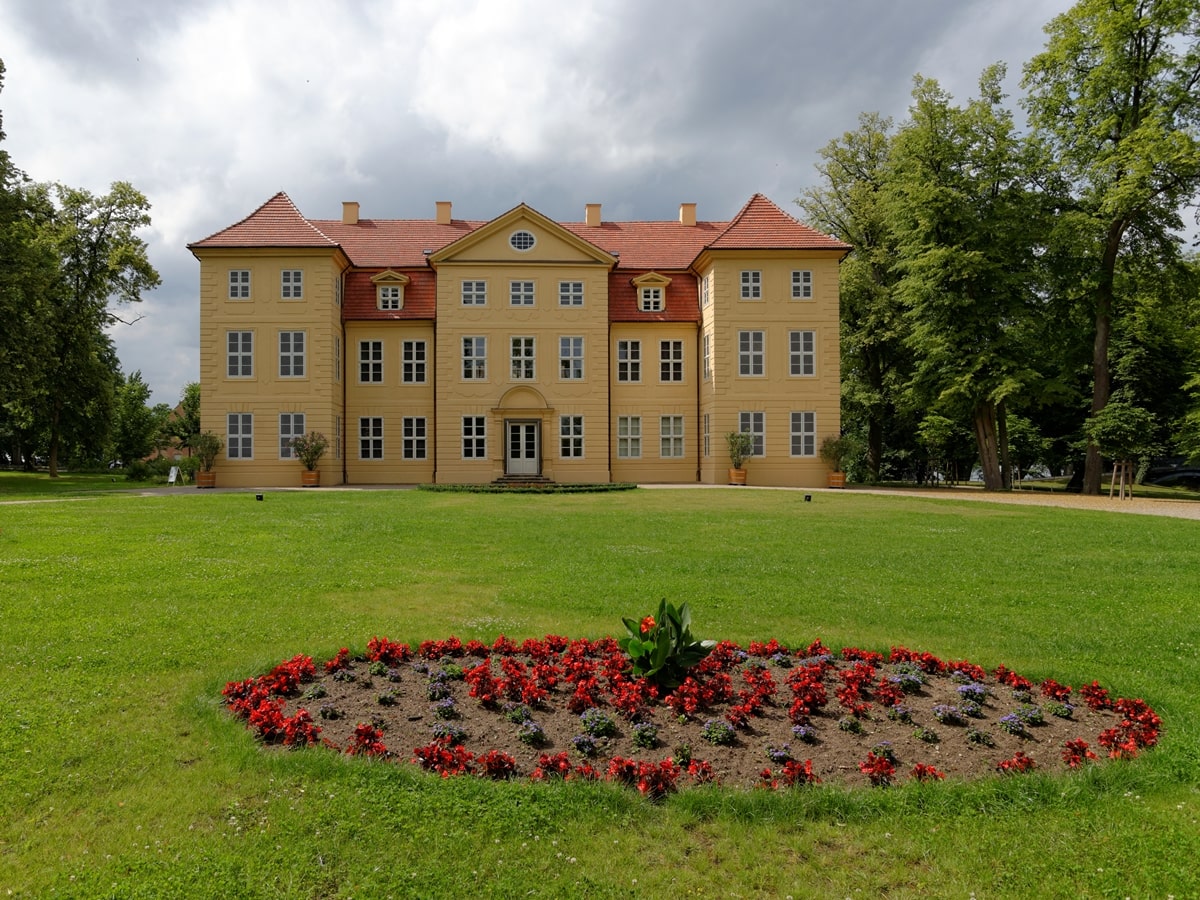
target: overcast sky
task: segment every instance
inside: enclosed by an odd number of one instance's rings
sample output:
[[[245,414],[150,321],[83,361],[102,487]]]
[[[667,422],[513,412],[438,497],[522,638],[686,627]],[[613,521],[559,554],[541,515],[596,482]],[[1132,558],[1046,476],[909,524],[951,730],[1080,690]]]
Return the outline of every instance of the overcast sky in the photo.
[[[435,2],[191,0],[5,0],[0,6],[0,57],[8,68],[0,104],[9,155],[32,178],[105,192],[113,180],[128,180],[151,200],[153,227],[144,234],[163,285],[122,316],[141,319],[113,331],[124,372],[141,369],[156,402],[177,403],[184,383],[198,379],[198,263],[185,246],[241,219],[281,189],[311,218],[340,218],[342,200],[357,200],[366,218],[433,218],[436,200],[451,200],[455,217],[491,219],[523,201],[554,219],[581,221],[585,202],[602,202],[604,219],[675,219],[680,201],[697,201],[699,218],[727,220],[757,191],[799,216],[793,200],[815,180],[816,150],[853,127],[864,110],[904,118],[914,72],[937,79],[960,101],[973,95],[979,72],[993,61],[1007,62],[1014,108],[1022,64],[1044,47],[1043,25],[1071,5],[1067,0],[443,0]]]

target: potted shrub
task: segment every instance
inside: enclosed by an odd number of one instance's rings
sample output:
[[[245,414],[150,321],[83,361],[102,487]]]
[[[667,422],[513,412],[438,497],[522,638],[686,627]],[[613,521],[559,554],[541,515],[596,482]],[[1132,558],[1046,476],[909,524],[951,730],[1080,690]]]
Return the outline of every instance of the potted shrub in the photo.
[[[822,443],[820,449],[820,457],[833,469],[828,474],[828,486],[832,488],[843,488],[845,484],[845,473],[843,469],[844,462],[850,451],[850,441],[847,437],[829,435]]]
[[[729,432],[726,436],[730,456],[729,483],[736,485],[746,485],[745,461],[753,455],[754,441],[753,436],[746,432]]]
[[[201,488],[215,488],[215,473],[213,469],[217,457],[224,447],[222,439],[211,431],[207,431],[193,437],[190,443],[193,452],[199,464],[199,470],[196,474],[196,487]]]
[[[292,452],[306,468],[302,473],[302,486],[309,487],[320,486],[320,473],[318,465],[328,446],[328,442],[325,436],[319,432],[313,431],[293,439],[291,443]]]

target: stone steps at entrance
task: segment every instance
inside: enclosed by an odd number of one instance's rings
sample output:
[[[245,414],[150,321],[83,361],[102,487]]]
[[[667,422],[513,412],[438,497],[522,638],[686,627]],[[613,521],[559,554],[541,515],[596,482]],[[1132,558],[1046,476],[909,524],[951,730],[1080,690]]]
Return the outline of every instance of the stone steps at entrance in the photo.
[[[496,479],[493,483],[497,485],[550,485],[555,483],[553,480],[543,475],[522,474],[520,475],[506,475]]]

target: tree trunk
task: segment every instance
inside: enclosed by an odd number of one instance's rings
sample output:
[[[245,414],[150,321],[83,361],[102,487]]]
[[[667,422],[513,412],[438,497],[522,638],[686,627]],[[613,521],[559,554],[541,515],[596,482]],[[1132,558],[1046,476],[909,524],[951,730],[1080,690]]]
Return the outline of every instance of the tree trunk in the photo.
[[[1121,220],[1111,223],[1106,239],[1096,291],[1095,330],[1093,353],[1093,399],[1090,413],[1094,415],[1106,408],[1111,392],[1111,380],[1108,354],[1111,335],[1111,319],[1114,295],[1114,279],[1115,267],[1125,226]],[[1099,447],[1089,441],[1086,457],[1082,493],[1088,495],[1100,495],[1103,461]]]
[[[1013,475],[1008,442],[1007,427],[1007,417],[1006,402],[1002,399],[997,405],[997,438],[1002,486],[1004,490],[1011,490],[1013,485]]]
[[[998,491],[1002,489],[1002,482],[997,447],[994,404],[982,401],[975,406],[972,417],[980,459],[985,491]]]

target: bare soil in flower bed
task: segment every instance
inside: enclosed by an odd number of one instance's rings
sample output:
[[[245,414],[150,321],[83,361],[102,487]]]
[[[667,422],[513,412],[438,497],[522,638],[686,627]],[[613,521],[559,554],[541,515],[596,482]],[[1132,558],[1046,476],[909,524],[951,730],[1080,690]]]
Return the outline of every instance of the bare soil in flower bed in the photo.
[[[447,774],[487,774],[481,760],[492,750],[512,759],[511,777],[547,777],[565,771],[563,753],[573,776],[607,777],[614,757],[660,766],[667,758],[681,764],[675,788],[700,780],[716,780],[728,786],[778,785],[790,760],[792,771],[811,760],[811,774],[822,782],[864,785],[910,781],[919,763],[958,781],[995,775],[1004,761],[1031,759],[1012,768],[1056,773],[1069,770],[1063,749],[1073,741],[1076,764],[1101,764],[1113,755],[1133,756],[1157,742],[1159,719],[1143,702],[1111,699],[1096,682],[1077,691],[1051,681],[1037,686],[1002,668],[987,673],[966,661],[945,661],[898,647],[886,656],[849,648],[833,653],[816,642],[800,650],[753,642],[746,650],[724,641],[678,692],[652,691],[648,682],[630,677],[627,659],[612,639],[590,642],[550,636],[518,646],[501,637],[492,646],[448,640],[426,642],[416,651],[384,639],[372,638],[367,654],[353,658],[346,651],[323,664],[298,656],[267,675],[226,686],[226,700],[267,743],[286,747],[318,742],[334,750],[378,756],[409,766],[425,747],[426,769],[446,771],[428,760],[428,748],[454,749],[462,769]],[[887,757],[895,771],[873,779],[862,764]],[[711,742],[722,730],[733,736],[728,744]],[[652,746],[648,746],[647,723],[656,730]]]

